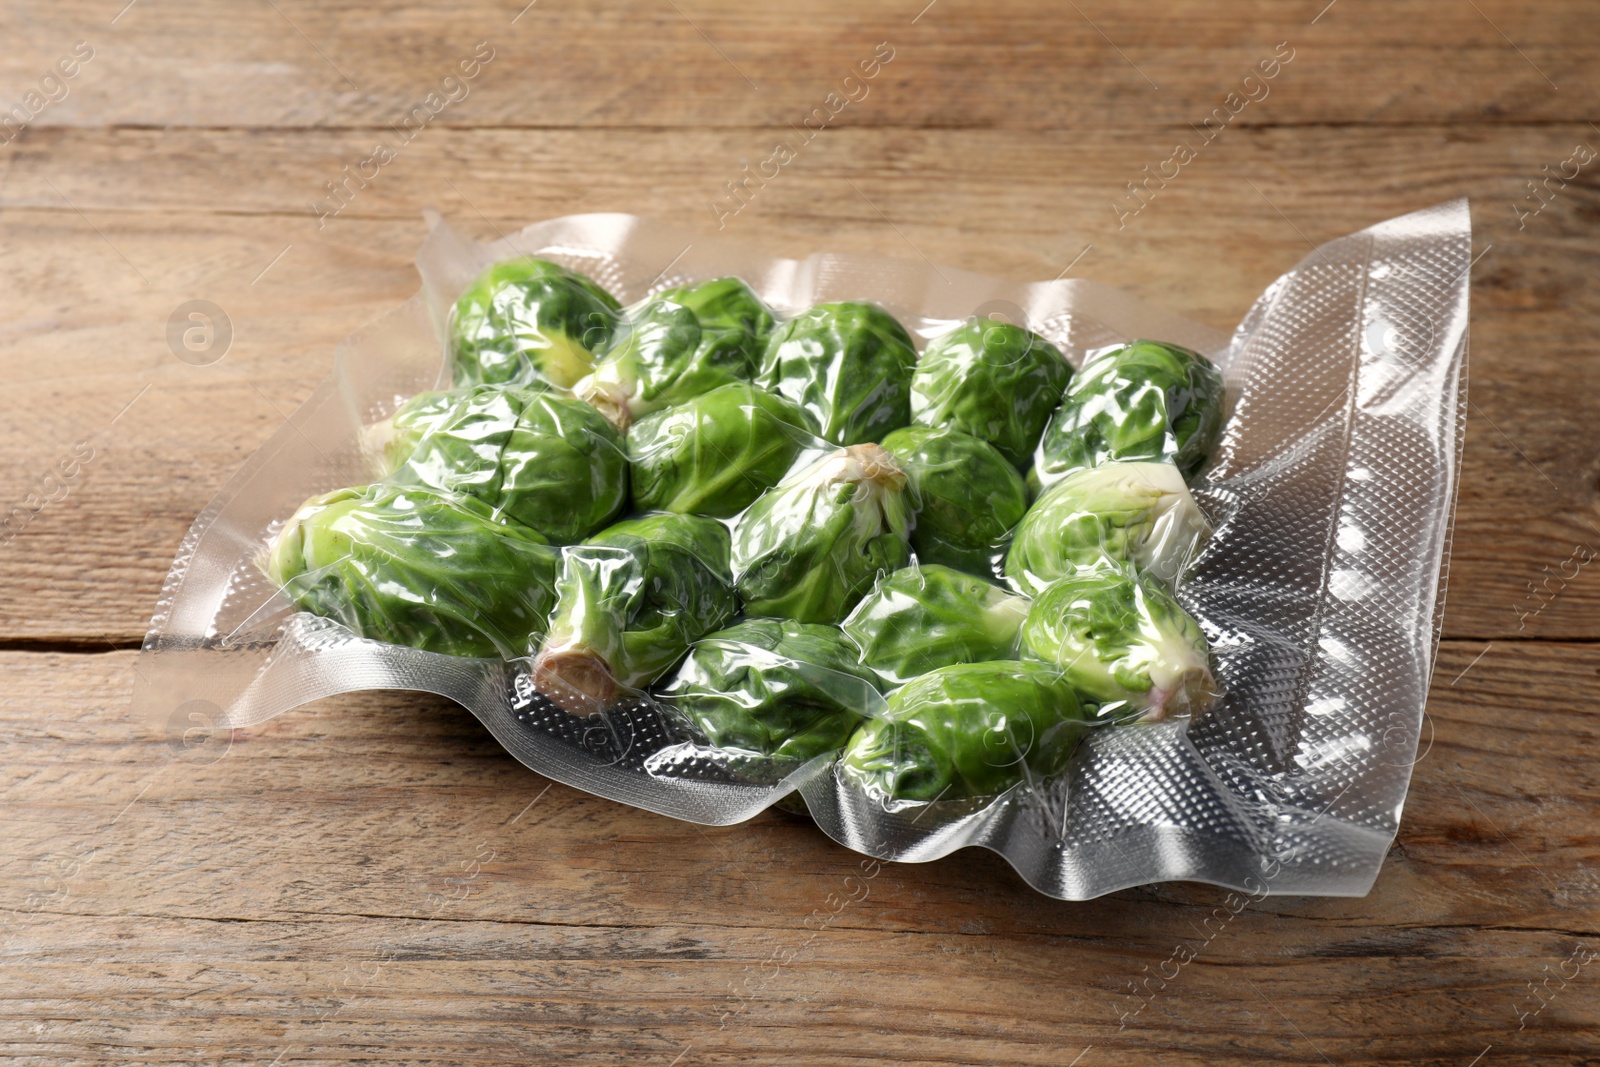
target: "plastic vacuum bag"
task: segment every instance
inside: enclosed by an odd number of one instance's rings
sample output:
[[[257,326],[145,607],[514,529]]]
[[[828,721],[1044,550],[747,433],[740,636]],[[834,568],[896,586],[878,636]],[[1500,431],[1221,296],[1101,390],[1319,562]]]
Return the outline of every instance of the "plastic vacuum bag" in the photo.
[[[972,845],[998,851],[1040,892],[1075,900],[1160,880],[1199,880],[1254,892],[1360,896],[1370,888],[1399,822],[1436,650],[1464,417],[1470,224],[1464,200],[1405,216],[1323,245],[1267,289],[1230,338],[1110,288],[1080,279],[1024,284],[863,255],[818,255],[796,262],[622,214],[554,218],[496,243],[467,243],[436,219],[418,260],[423,292],[339,346],[333,373],[200,514],[178,551],[140,656],[135,711],[160,730],[247,727],[311,700],[365,688],[435,692],[468,707],[515,758],[548,777],[621,802],[704,824],[736,824],[777,803],[803,807],[834,840],[879,859],[926,861]],[[551,515],[511,463],[559,447],[537,430],[562,418],[561,389],[594,392],[593,447],[561,454],[596,471],[594,499],[570,519],[590,535],[620,514],[607,471],[625,451],[663,502],[681,499],[705,461],[666,420],[710,417],[665,406],[684,383],[639,375],[615,337],[696,344],[688,375],[717,378],[743,326],[690,338],[689,286],[739,277],[787,324],[817,303],[861,300],[890,311],[918,352],[975,317],[1027,325],[1072,362],[1140,337],[1181,345],[1211,357],[1225,381],[1227,421],[1212,460],[1188,483],[1146,470],[1154,504],[1111,522],[1089,508],[1103,552],[1037,537],[1023,569],[1079,567],[1082,605],[1118,582],[1139,584],[1140,631],[1157,650],[1211,649],[1171,680],[1171,691],[1222,697],[1201,715],[1126,715],[1049,667],[1051,655],[1082,636],[1028,614],[1041,601],[963,588],[959,573],[889,544],[865,575],[840,575],[861,603],[823,588],[807,606],[829,622],[728,619],[729,601],[695,601],[699,627],[724,625],[659,678],[654,696],[586,684],[581,618],[549,649],[517,647],[516,635],[566,587],[612,614],[672,629],[639,600],[654,527],[563,554],[576,529],[527,530],[516,514]],[[746,413],[727,441],[765,488],[815,467],[891,498],[906,474],[874,439],[948,397],[893,392],[893,416],[861,408],[868,386],[795,374],[797,337],[752,372],[780,401],[756,405],[734,378],[708,409]],[[439,537],[439,525],[519,527],[483,565],[534,578],[453,590],[444,575],[375,572],[383,541]],[[542,270],[521,310],[474,297],[470,316],[451,312],[488,266],[526,255],[550,261],[599,282],[599,294],[566,272]],[[421,393],[531,372],[559,390],[480,410]],[[412,599],[389,640],[437,640],[438,652],[363,637],[362,597],[395,587]],[[434,456],[495,454],[466,485],[396,440],[425,439],[442,425]],[[334,554],[301,505],[334,510],[366,548]],[[1175,440],[1155,452],[1097,437],[1089,460],[1189,460]],[[910,617],[947,620],[937,650],[894,641],[892,628]],[[741,548],[736,525],[728,577],[760,584],[761,538]],[[1016,426],[1032,434],[1045,413],[1022,406],[994,433],[1020,471]],[[903,342],[884,324],[871,362],[899,381]],[[1003,379],[1038,380],[1037,346],[1021,342]],[[726,520],[761,496],[747,487],[706,503]],[[898,503],[885,498],[863,509],[892,532]],[[973,661],[1002,649],[1033,649],[1032,661]],[[590,382],[582,376],[601,349],[622,354]],[[604,297],[631,304],[665,294],[633,321]],[[824,494],[801,483],[793,506],[816,506]],[[530,326],[509,337],[495,322],[509,313]],[[1092,485],[1060,507],[1081,518]],[[641,654],[633,682],[661,668]],[[474,352],[475,370],[451,367],[460,352]],[[1050,478],[1070,485],[1071,455]],[[858,661],[853,626],[871,655]]]

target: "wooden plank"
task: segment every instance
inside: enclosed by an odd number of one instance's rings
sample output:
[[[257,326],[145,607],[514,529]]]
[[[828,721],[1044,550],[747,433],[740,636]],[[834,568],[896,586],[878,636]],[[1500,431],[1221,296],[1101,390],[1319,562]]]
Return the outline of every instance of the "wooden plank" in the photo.
[[[1101,129],[1198,124],[1233,91],[1259,97],[1239,114],[1239,123],[1464,123],[1585,120],[1600,99],[1588,78],[1600,48],[1585,29],[1590,12],[1580,0],[1563,0],[1531,10],[1510,0],[1444,6],[1420,0],[1373,4],[1249,0],[1222,5],[1190,0],[1163,5],[1163,13],[1097,0],[1066,8],[1040,0],[999,4],[968,0],[914,0],[869,8],[836,0],[782,6],[703,0],[668,5],[640,0],[603,6],[474,1],[426,7],[388,1],[351,8],[293,0],[211,13],[208,7],[139,3],[112,20],[103,3],[69,0],[44,11],[6,17],[0,28],[11,46],[0,60],[6,107],[61,89],[41,82],[80,40],[95,53],[34,118],[34,130],[56,125],[378,127],[397,122],[476,53],[494,56],[428,124],[498,127],[687,127],[796,125],[833,92],[859,98],[838,110],[838,125]],[[882,43],[893,60],[860,88],[842,84]],[[1242,80],[1274,57],[1293,57],[1265,86]]]
[[[858,859],[801,821],[770,813],[739,827],[698,829],[552,785],[507,758],[466,713],[432,698],[372,694],[325,701],[201,748],[179,748],[125,720],[134,655],[0,654],[9,692],[0,710],[6,855],[0,874],[5,948],[0,957],[0,1049],[25,1061],[252,1062],[451,1062],[672,1063],[782,1059],[800,1063],[1065,1063],[1089,1045],[1088,1063],[1463,1063],[1493,1044],[1495,1063],[1577,1064],[1600,1051],[1593,968],[1548,987],[1546,1007],[1529,992],[1600,935],[1595,877],[1600,774],[1584,754],[1600,733],[1588,701],[1597,667],[1593,645],[1509,641],[1473,665],[1474,644],[1446,642],[1438,685],[1430,705],[1433,744],[1419,762],[1401,834],[1372,895],[1360,900],[1268,898],[1229,915],[1224,892],[1192,884],[1137,888],[1081,905],[1050,901],[1027,889],[996,856],[970,851],[927,865],[887,865],[820,929],[805,919],[858,892],[844,883]]]
[[[0,634],[19,639],[121,645],[139,640],[172,553],[194,514],[325,374],[334,343],[413,292],[421,207],[433,202],[480,235],[570,211],[631,209],[711,231],[707,190],[773,131],[629,132],[431,131],[321,231],[302,203],[361,146],[351,132],[127,131],[43,133],[9,156],[0,202],[10,254],[0,258],[0,362],[10,386],[0,401],[0,498],[20,506],[81,440],[97,450],[64,499],[50,503],[0,549]],[[1572,554],[1599,546],[1592,458],[1600,446],[1590,412],[1600,401],[1594,345],[1600,299],[1583,281],[1596,270],[1595,193],[1573,184],[1520,230],[1511,204],[1541,160],[1559,160],[1586,127],[1478,130],[1241,129],[1120,231],[1109,198],[1152,149],[1105,133],[1063,144],[1009,131],[833,131],[723,231],[790,256],[828,248],[927,258],[1015,278],[1051,278],[1091,244],[1073,272],[1125,287],[1224,329],[1316,242],[1454,195],[1475,196],[1482,258],[1475,269],[1473,391],[1446,633],[1485,640],[1511,636],[1592,637],[1600,588]],[[236,336],[225,359],[201,368],[177,361],[164,338],[174,308],[195,297],[217,302],[231,318]],[[1334,157],[1368,177],[1357,185],[1324,165]],[[1421,136],[1434,147],[1420,160],[1412,150]]]

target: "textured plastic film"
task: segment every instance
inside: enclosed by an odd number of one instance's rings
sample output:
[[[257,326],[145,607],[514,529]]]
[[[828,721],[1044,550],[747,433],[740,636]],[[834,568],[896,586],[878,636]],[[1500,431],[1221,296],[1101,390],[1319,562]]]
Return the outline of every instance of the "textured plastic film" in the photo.
[[[1470,221],[1464,200],[1403,216],[1322,246],[1267,288],[1231,338],[1092,281],[1012,283],[957,270],[858,255],[818,255],[796,261],[624,215],[573,216],[539,223],[497,243],[467,243],[436,221],[419,257],[423,292],[340,345],[332,374],[200,514],[177,552],[138,664],[135,710],[168,732],[204,717],[219,727],[244,727],[328,695],[371,688],[436,692],[469,708],[516,759],[548,777],[612,799],[703,824],[734,824],[798,793],[821,829],[846,846],[880,858],[922,862],[970,845],[994,849],[1040,892],[1073,900],[1161,880],[1200,880],[1255,892],[1359,896],[1370,888],[1401,817],[1436,648],[1465,406]],[[309,497],[375,480],[372,433],[410,396],[450,384],[446,331],[451,305],[487,265],[518,255],[535,255],[587,274],[628,305],[674,286],[737,275],[784,318],[826,300],[868,300],[885,307],[908,329],[919,351],[972,316],[998,312],[1043,334],[1076,366],[1092,351],[1140,337],[1181,344],[1212,357],[1226,381],[1228,416],[1220,446],[1190,488],[1210,526],[1176,592],[1209,641],[1222,701],[1201,716],[1076,731],[1052,744],[1068,761],[995,798],[885,805],[824,757],[736,762],[699,744],[668,705],[641,698],[599,715],[569,715],[534,689],[528,660],[465,659],[359,638],[337,622],[294,610],[258,565],[271,541]],[[872,689],[846,670],[827,684],[845,702]]]

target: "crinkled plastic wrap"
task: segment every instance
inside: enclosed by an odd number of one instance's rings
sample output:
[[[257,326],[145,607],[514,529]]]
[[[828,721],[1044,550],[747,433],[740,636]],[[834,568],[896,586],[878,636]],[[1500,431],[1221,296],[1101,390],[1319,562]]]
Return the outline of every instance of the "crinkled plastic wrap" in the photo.
[[[923,862],[971,845],[997,850],[1040,892],[1076,900],[1159,880],[1199,880],[1256,892],[1359,896],[1370,888],[1399,822],[1436,649],[1463,424],[1470,227],[1465,201],[1403,216],[1322,246],[1268,288],[1229,338],[1118,291],[1080,279],[1023,284],[862,255],[817,255],[797,262],[621,214],[550,219],[489,245],[464,242],[436,219],[419,259],[423,292],[341,345],[332,375],[199,515],[175,558],[140,659],[135,708],[160,729],[248,726],[320,697],[367,688],[430,691],[462,703],[526,766],[580,789],[686,820],[727,825],[797,800],[837,842],[879,858]],[[1095,462],[1141,459],[1136,395],[1116,418],[1121,440],[1092,432],[1096,411],[1069,412],[1089,459],[1059,463],[1037,486],[1063,515],[1089,519],[1122,556],[1048,589],[1086,604],[1120,582],[1135,590],[1149,642],[1188,641],[1159,623],[1175,596],[1203,632],[1221,701],[1204,713],[1107,725],[1092,700],[1082,703],[1047,660],[1083,635],[1028,614],[1034,602],[941,565],[938,545],[877,544],[853,609],[835,586],[739,588],[783,604],[791,619],[734,619],[735,601],[688,581],[671,595],[702,631],[726,625],[665,679],[662,700],[597,695],[567,660],[594,617],[642,612],[637,570],[676,550],[686,575],[710,528],[623,524],[592,547],[562,552],[573,531],[532,529],[517,519],[555,514],[506,476],[505,463],[550,461],[598,472],[581,520],[589,530],[623,515],[604,471],[630,451],[637,495],[658,508],[696,492],[695,510],[722,519],[743,513],[761,494],[738,484],[704,492],[696,472],[730,454],[776,489],[759,506],[828,512],[827,483],[874,487],[857,522],[893,530],[904,472],[875,447],[905,416],[878,425],[849,402],[873,381],[812,383],[790,372],[806,332],[768,348],[755,393],[725,366],[731,334],[691,331],[677,286],[736,276],[777,312],[780,336],[813,304],[869,300],[900,321],[862,321],[875,349],[855,364],[894,379],[899,363],[975,316],[1026,323],[1078,367],[1088,354],[1141,337],[1176,343],[1210,356],[1225,381],[1227,419],[1219,446],[1188,487],[1151,463],[1122,467],[1118,492],[1146,491],[1150,503],[1113,522],[1095,511]],[[334,510],[375,539],[442,535],[440,552],[460,550],[484,524],[524,528],[481,564],[524,576],[488,597],[390,621],[389,641],[437,641],[437,653],[354,635],[372,574],[329,548],[301,506]],[[558,270],[523,288],[556,340],[497,329],[509,310],[472,286],[489,265],[533,255],[593,278],[606,292],[580,291]],[[549,394],[498,394],[490,415],[449,395],[407,400],[452,385],[507,381],[531,363],[591,404]],[[1054,402],[1018,408],[984,433],[1018,469]],[[1041,536],[1017,557],[1013,586],[1082,564],[1075,547]],[[628,362],[632,336],[680,342],[694,356],[665,378]],[[1060,388],[1059,374],[1024,340],[1004,364],[1011,389]],[[543,650],[516,646],[527,620],[550,608],[563,588],[593,611],[552,625]],[[941,654],[961,665],[919,674],[927,644],[895,639],[917,619],[943,619]],[[963,426],[983,417],[933,390],[894,401]],[[734,572],[759,577],[765,544],[739,535],[725,543]],[[450,450],[499,457],[467,485],[451,479]],[[647,644],[608,652],[641,680],[659,668]],[[299,611],[267,574],[345,609]],[[540,429],[594,414],[576,450]],[[720,433],[714,454],[683,445],[697,419]],[[448,580],[421,567],[397,584],[438,591]],[[937,476],[939,442],[902,442]],[[580,682],[570,699],[554,699],[539,671]],[[620,354],[588,379],[580,347]],[[970,347],[947,338],[930,358],[970,362]],[[609,295],[628,305],[661,293],[650,314],[626,319]],[[452,640],[451,614],[493,622]],[[452,369],[451,347],[479,353],[471,375]],[[702,297],[748,306],[739,285]],[[1027,648],[1047,662],[985,662]],[[993,508],[1005,509],[1010,479],[997,475]],[[772,710],[760,724],[744,713],[752,700]],[[815,428],[850,450],[817,448]],[[409,454],[419,437],[433,440],[433,456]]]

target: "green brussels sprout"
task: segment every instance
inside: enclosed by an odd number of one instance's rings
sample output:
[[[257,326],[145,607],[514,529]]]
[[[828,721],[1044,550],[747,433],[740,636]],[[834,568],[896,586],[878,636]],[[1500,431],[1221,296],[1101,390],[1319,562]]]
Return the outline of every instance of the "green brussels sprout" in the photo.
[[[883,576],[841,625],[860,650],[862,660],[894,686],[935,669],[953,664],[1014,659],[1018,653],[1021,627],[1030,602],[983,579],[944,566],[926,565],[905,568]]]
[[[1050,415],[1057,407],[1072,375],[1071,366],[1056,346],[1025,328],[996,320],[976,318],[931,342],[918,363],[911,382],[911,414],[914,425],[956,428],[991,444],[1019,470],[1026,469]]]
[[[840,621],[869,589],[878,573],[897,569],[909,563],[909,515],[904,493],[906,478],[891,455],[875,444],[861,444],[841,449],[792,474],[761,496],[739,519],[733,536],[732,559],[738,590],[749,615],[788,618],[803,622],[830,623]]]
[[[864,716],[882,704],[873,672],[858,662],[855,649],[836,627],[778,619],[748,619],[698,640],[673,681],[662,691],[668,702],[710,746],[730,752],[800,762],[841,750]]]
[[[916,513],[911,542],[919,562],[942,564],[974,573],[995,577],[1000,560],[1004,558],[1011,529],[1022,519],[1028,508],[1027,486],[1012,464],[988,443],[958,430],[906,427],[883,438],[882,447],[893,454],[907,474]]]
[[[875,441],[910,421],[909,384],[917,360],[913,341],[902,325],[877,305],[857,302],[819,304],[780,326],[770,337],[756,383],[799,404],[807,413],[817,434],[841,446]]]
[[[724,384],[752,379],[774,324],[769,310],[741,280],[731,277],[664,291],[640,306],[589,375],[575,386],[578,395],[597,407],[620,428],[626,429],[637,417],[693,398]]]
[[[372,458],[379,477],[386,477],[405,462],[415,450],[417,444],[428,431],[445,419],[460,399],[462,392],[457,390],[437,390],[415,395],[400,405],[391,417],[366,426],[363,432],[365,449]]]
[[[399,485],[419,484],[475,496],[500,514],[536,530],[556,543],[572,543],[609,523],[627,501],[627,462],[621,439],[610,423],[590,406],[571,397],[517,387],[481,386],[459,391],[453,408],[437,417],[390,480]]]
[[[960,664],[943,667],[915,679],[890,694],[884,715],[864,723],[852,738],[838,766],[844,778],[880,800],[922,802],[994,795],[1024,780],[1038,780],[1060,775],[1088,728],[1085,714],[1073,689],[1055,668],[1034,662],[1008,661]]]
[[[696,316],[703,331],[725,334],[730,342],[746,348],[752,338],[758,342],[757,347],[749,350],[753,364],[759,359],[766,340],[775,325],[770,308],[738,277],[725,277],[693,285],[670,288],[659,294],[659,298],[670,300],[690,309]]]
[[[523,257],[495,264],[483,272],[456,302],[451,328],[455,385],[546,383],[568,390],[591,371],[595,353],[605,348],[618,326],[620,306],[615,298],[586,276],[542,259]]]
[[[634,505],[639,509],[697,513],[725,519],[735,517],[788,472],[802,451],[815,442],[803,411],[786,399],[744,382],[722,386],[684,403],[644,417],[631,428],[627,440]]]
[[[1022,629],[1026,652],[1061,668],[1072,685],[1085,697],[1101,702],[1100,714],[1158,720],[1174,714],[1200,714],[1212,705],[1218,695],[1209,662],[1209,647],[1197,623],[1159,585],[1138,573],[1131,565],[1102,564],[1061,578],[1045,587],[1034,600]]]
[[[1044,488],[1073,471],[1115,460],[1170,461],[1188,478],[1194,476],[1207,460],[1222,430],[1224,383],[1219,371],[1204,356],[1181,346],[1151,341],[1135,341],[1092,358],[1072,379],[1036,450],[1035,477]]]
[[[1104,559],[1134,563],[1172,587],[1209,528],[1179,472],[1171,463],[1117,463],[1076,471],[1044,492],[1017,526],[1005,564],[1005,575],[1019,591],[1035,596],[1052,581]]]
[[[721,523],[697,516],[663,513],[617,523],[584,543],[565,550],[555,603],[533,670],[534,685],[568,712],[583,713],[603,710],[614,699],[618,687],[643,688],[677,663],[695,639],[721,626],[738,611],[729,570],[729,533]]]
[[[311,498],[289,521],[270,546],[262,570],[301,609],[336,620],[363,637],[462,657],[520,656],[543,629],[552,604],[560,553],[533,530],[496,521],[481,502],[428,489],[380,485],[340,490]]]

